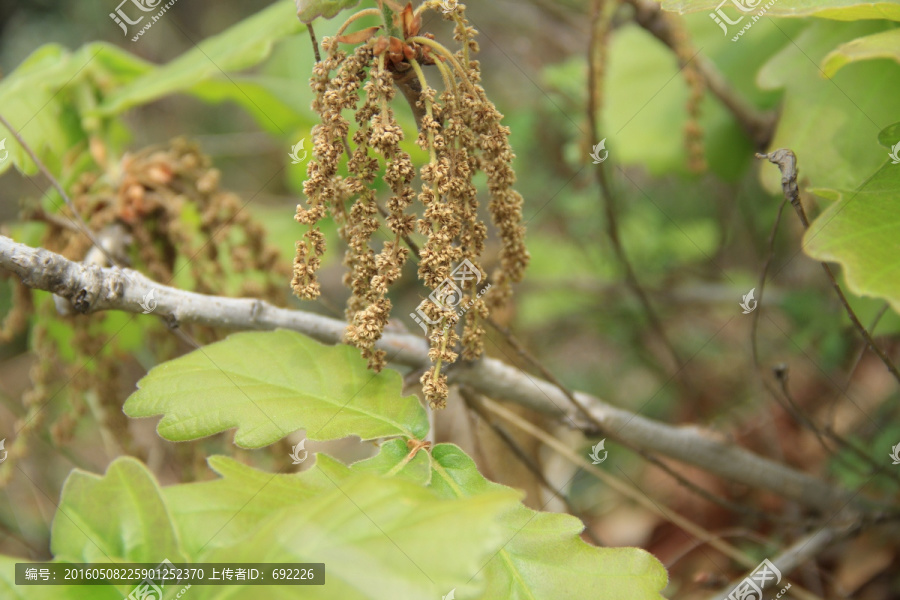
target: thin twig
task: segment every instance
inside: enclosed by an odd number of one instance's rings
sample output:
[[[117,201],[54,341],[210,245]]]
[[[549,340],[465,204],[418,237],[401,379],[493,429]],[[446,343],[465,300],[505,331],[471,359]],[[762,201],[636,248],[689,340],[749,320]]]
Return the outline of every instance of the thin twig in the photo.
[[[517,428],[534,437],[564,457],[596,477],[609,487],[621,494],[631,499],[695,537],[702,540],[715,549],[746,567],[753,567],[758,564],[756,560],[738,548],[724,541],[718,536],[672,510],[664,507],[664,502],[651,499],[631,482],[626,482],[590,463],[554,437],[523,418],[488,398],[479,398],[486,410],[502,418]],[[793,595],[804,600],[821,600],[796,584],[791,589]]]
[[[801,202],[797,180],[798,175],[796,154],[789,149],[780,149],[768,154],[756,154],[757,158],[766,159],[779,166],[782,174],[782,186],[785,197],[795,209],[804,228],[808,230],[810,223]],[[879,357],[896,380],[900,383],[900,372],[883,350],[877,345],[866,328],[861,322],[852,308],[838,283],[830,266],[823,261],[821,264],[826,273],[830,283],[854,326],[869,346]]]
[[[63,187],[56,178],[39,158],[30,146],[24,139],[18,130],[13,127],[1,113],[0,116],[0,122],[13,136],[37,166],[41,172],[58,192],[72,213],[76,224],[81,231],[89,238],[92,243],[107,259],[110,266],[120,265],[105,249],[80,215]]]
[[[807,561],[813,558],[835,543],[856,534],[860,529],[858,524],[850,523],[842,527],[836,526],[822,528],[803,537],[779,555],[770,560],[783,575],[790,573]],[[725,589],[712,596],[709,600],[728,600],[728,596],[744,578],[733,582]],[[789,596],[807,597],[818,598],[792,583]],[[783,577],[776,586],[774,581],[762,586],[764,590],[784,585],[787,581],[787,577]]]
[[[307,23],[306,26],[307,27],[314,52],[314,55],[318,64],[322,61],[320,53],[319,47],[312,23]]]
[[[661,322],[651,304],[624,249],[620,236],[614,197],[606,177],[604,164],[600,164],[595,171],[597,180],[602,193],[608,235],[617,259],[625,272],[625,282],[640,303],[651,327],[673,360],[680,373],[684,365],[678,354],[665,332]],[[594,140],[600,139],[600,134],[597,114],[600,106],[597,58],[604,44],[602,27],[604,0],[592,0],[590,36],[588,51],[588,89],[587,116],[590,132]]]
[[[788,202],[795,206],[793,198],[797,197],[799,202],[799,195],[796,191],[796,168],[794,167],[794,185],[785,189],[785,193],[768,239],[767,248],[767,256],[757,286],[759,293],[758,301],[759,309],[754,313],[751,337],[751,345],[754,364],[764,386],[780,405],[802,426],[813,433],[822,448],[829,453],[833,453],[833,449],[828,446],[825,440],[826,437],[839,446],[852,452],[869,465],[876,473],[883,470],[882,465],[838,434],[829,428],[820,428],[805,412],[794,399],[788,388],[788,373],[776,369],[775,373],[780,389],[781,394],[771,385],[768,379],[762,374],[763,370],[759,360],[757,339],[758,325],[763,310],[762,306],[764,290],[767,274],[775,253],[774,244],[777,231],[780,223],[784,208]],[[900,477],[888,471],[888,476],[900,484]],[[756,154],[758,158],[768,156]],[[847,465],[852,470],[856,470],[851,465]],[[773,160],[774,164],[781,164]]]
[[[788,404],[782,403],[776,394],[776,398],[785,410],[798,422],[813,433],[822,447],[826,452],[833,453],[832,449],[827,446],[825,438],[829,439],[838,446],[849,451],[868,464],[871,470],[865,475],[873,477],[883,473],[896,483],[900,485],[900,476],[890,470],[886,469],[886,463],[877,461],[864,451],[829,427],[820,427],[806,414],[795,400],[789,390],[787,372],[779,372],[777,376],[781,391]],[[851,471],[860,475],[864,475],[856,466],[851,464],[840,453],[834,456]]]
[[[552,484],[547,478],[543,471],[505,429],[488,416],[485,410],[473,398],[473,392],[463,386],[461,390],[461,394],[469,408],[479,416],[509,448],[513,454],[541,483],[544,487],[556,497],[560,498],[567,508],[569,513],[581,520],[585,525],[584,534],[588,536],[597,547],[606,546],[587,525],[588,521],[584,514],[575,508],[567,494]]]
[[[863,358],[868,347],[866,343],[863,343],[851,368],[849,369],[847,381],[844,389],[847,390],[850,386],[854,375]],[[889,303],[885,302],[872,321],[868,329],[873,336],[875,329],[880,321],[890,308]]]
[[[760,290],[757,302],[758,310],[753,314],[751,333],[751,345],[753,361],[758,374],[762,368],[759,360],[757,339],[759,322],[762,312],[762,303],[768,271],[774,258],[775,252],[775,242],[776,236],[783,214],[784,209],[788,201],[785,198],[780,205],[767,241],[767,254],[756,289]]]
[[[671,477],[688,490],[710,502],[730,511],[768,521],[787,523],[794,525],[798,525],[798,519],[789,517],[783,517],[748,506],[740,504],[719,496],[701,487],[677,472],[657,457],[645,451],[637,451],[644,459],[653,464]]]

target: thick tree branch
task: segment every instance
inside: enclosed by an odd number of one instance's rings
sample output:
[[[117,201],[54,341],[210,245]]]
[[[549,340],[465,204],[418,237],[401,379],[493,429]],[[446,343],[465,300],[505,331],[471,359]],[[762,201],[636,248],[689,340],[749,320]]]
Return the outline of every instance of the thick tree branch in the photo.
[[[771,594],[786,585],[786,576],[798,568],[805,562],[812,559],[832,545],[856,533],[859,529],[852,524],[844,527],[824,527],[804,536],[771,561],[784,577],[777,585],[773,579],[763,588]],[[709,600],[729,600],[729,595],[744,578],[731,582],[727,588],[712,595]],[[796,596],[796,590],[793,585],[786,597]]]
[[[161,285],[132,270],[79,264],[44,249],[35,249],[0,235],[0,267],[18,275],[26,286],[52,292],[69,300],[75,311],[85,314],[107,309],[142,314],[151,290],[156,303],[153,313],[168,319],[171,324],[190,323],[240,330],[270,330],[281,328],[297,331],[326,343],[341,343],[346,324],[341,321],[300,311],[279,308],[259,300],[208,296]],[[838,511],[862,509],[865,502],[852,500],[849,492],[812,476],[719,441],[714,434],[695,427],[670,426],[610,405],[588,394],[575,392],[577,399],[612,438],[639,449],[656,452],[675,460],[694,465],[723,478],[777,494],[830,515]],[[514,402],[557,418],[568,417],[590,432],[591,426],[568,402],[563,392],[556,386],[495,359],[485,359],[453,369],[454,381],[466,384],[489,397]],[[387,351],[391,362],[424,369],[429,363],[425,339],[410,335],[385,334],[377,346]]]

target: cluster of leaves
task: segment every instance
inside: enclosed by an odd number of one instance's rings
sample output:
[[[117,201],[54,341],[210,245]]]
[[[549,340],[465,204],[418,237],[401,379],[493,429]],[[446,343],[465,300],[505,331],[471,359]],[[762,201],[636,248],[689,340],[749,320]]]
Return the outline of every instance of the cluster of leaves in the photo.
[[[375,456],[350,466],[318,453],[314,467],[300,473],[265,473],[220,455],[208,459],[219,479],[161,487],[144,465],[131,457],[115,460],[103,477],[75,470],[66,481],[53,525],[51,549],[58,562],[252,562],[325,562],[327,586],[304,588],[304,598],[382,600],[386,589],[397,599],[437,598],[455,588],[460,597],[522,599],[575,597],[587,590],[601,590],[605,598],[657,599],[667,580],[663,566],[644,550],[596,548],[579,539],[584,524],[568,515],[535,512],[520,503],[521,493],[486,480],[466,454],[452,443],[428,448],[419,441],[428,433],[427,415],[416,397],[401,397],[402,378],[392,370],[373,375],[350,347],[325,347],[295,332],[240,333],[153,369],[126,403],[126,413],[133,417],[163,415],[159,435],[173,441],[196,439],[235,427],[236,444],[251,448],[263,447],[302,427],[314,441],[353,437],[384,440]],[[12,580],[12,557],[0,557],[0,595],[10,599],[81,598],[80,586],[16,587]],[[91,588],[92,599],[119,598],[129,590],[99,585]],[[259,587],[228,586],[230,598],[257,598]],[[191,587],[191,597],[222,598],[220,587]],[[266,587],[267,598],[296,598],[291,587]]]

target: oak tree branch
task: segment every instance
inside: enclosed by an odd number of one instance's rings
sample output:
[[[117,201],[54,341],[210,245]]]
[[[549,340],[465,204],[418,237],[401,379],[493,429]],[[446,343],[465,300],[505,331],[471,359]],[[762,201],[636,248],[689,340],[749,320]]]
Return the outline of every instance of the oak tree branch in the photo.
[[[342,321],[298,310],[279,308],[258,299],[239,299],[204,295],[159,284],[136,271],[116,267],[106,268],[74,262],[48,250],[27,246],[0,235],[0,267],[18,275],[26,286],[51,292],[68,300],[75,311],[84,314],[107,310],[143,313],[142,304],[152,290],[157,304],[154,313],[165,318],[172,324],[191,323],[237,330],[272,330],[281,328],[297,331],[326,343],[340,343],[347,325]],[[820,479],[719,440],[714,433],[695,427],[668,425],[611,405],[589,394],[575,391],[576,397],[609,436],[637,449],[655,452],[674,460],[694,465],[720,477],[774,493],[830,515],[837,511],[862,509],[867,502],[856,499],[847,491]],[[564,394],[556,385],[492,358],[483,359],[454,369],[455,382],[468,385],[486,396],[519,404],[556,418],[568,417],[589,432],[593,427],[567,400]],[[429,363],[428,346],[423,338],[407,334],[385,334],[376,346],[386,351],[391,362],[424,369]]]

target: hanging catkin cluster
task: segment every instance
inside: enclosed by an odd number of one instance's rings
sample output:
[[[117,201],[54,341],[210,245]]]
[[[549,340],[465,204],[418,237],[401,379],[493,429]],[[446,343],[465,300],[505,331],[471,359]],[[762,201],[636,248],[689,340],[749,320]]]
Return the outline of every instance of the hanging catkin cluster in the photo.
[[[107,171],[85,171],[70,188],[73,205],[117,261],[166,284],[180,273],[179,285],[196,292],[219,295],[228,294],[261,298],[282,306],[288,302],[285,280],[290,272],[290,264],[267,239],[266,229],[245,209],[240,197],[220,186],[220,172],[212,166],[212,160],[187,140],[177,139],[166,145],[148,147],[126,155]],[[0,325],[0,342],[9,340],[29,327],[29,345],[35,360],[30,370],[31,388],[22,395],[23,413],[16,425],[15,456],[24,456],[33,437],[27,434],[49,429],[51,442],[60,448],[72,442],[85,414],[90,412],[108,451],[133,451],[127,420],[121,408],[123,386],[133,386],[133,365],[126,359],[137,335],[138,322],[125,329],[113,312],[100,312],[89,315],[60,315],[52,298],[17,284],[13,308]],[[40,246],[72,260],[105,265],[105,261],[82,232],[71,226],[73,215],[66,207],[59,214],[46,212],[40,206],[23,209],[20,219],[47,223]],[[183,352],[163,321],[149,318],[140,321],[139,342],[162,360]],[[206,343],[222,337],[223,333],[212,328],[180,324],[194,338]],[[60,393],[65,401],[55,401],[52,410],[46,410],[50,402]],[[0,472],[0,488],[11,471]],[[88,367],[77,357],[91,357]]]
[[[399,279],[412,250],[418,260],[418,277],[433,292],[421,307],[428,327],[432,368],[422,376],[423,392],[433,407],[444,406],[448,392],[447,378],[441,369],[462,355],[470,360],[483,355],[484,321],[492,308],[509,301],[512,284],[521,280],[529,260],[522,222],[522,197],[513,188],[516,179],[511,164],[514,157],[508,141],[509,129],[500,124],[502,117],[480,85],[480,66],[471,56],[478,51],[474,30],[467,22],[462,4],[443,17],[455,23],[454,38],[462,48],[453,54],[428,34],[419,35],[422,11],[442,9],[437,0],[428,1],[416,10],[383,0],[384,26],[346,35],[340,35],[359,15],[350,18],[336,37],[323,39],[324,59],[315,65],[311,85],[316,95],[312,106],[322,119],[314,129],[313,155],[304,186],[306,205],[298,205],[295,219],[308,228],[297,246],[292,285],[297,296],[314,300],[321,293],[317,277],[326,242],[317,224],[330,213],[347,248],[344,263],[348,270],[343,280],[352,292],[346,309],[348,324],[344,339],[358,348],[376,372],[386,364],[385,352],[374,348],[392,312],[387,290]],[[489,231],[478,215],[479,197],[472,178],[480,172],[487,176],[488,208],[501,243],[498,268],[488,278],[480,263]],[[428,161],[417,170],[401,143],[407,135],[395,119],[397,91],[406,98],[418,124],[417,144],[428,154]],[[384,209],[380,207],[375,184],[380,177],[392,191]],[[444,86],[440,94],[427,83],[424,68],[434,67]],[[373,237],[381,227],[389,239],[378,247]],[[352,52],[341,48],[346,44],[358,45]],[[463,319],[461,337],[455,325]],[[355,126],[344,116],[352,113]],[[419,192],[413,187],[417,175]]]

